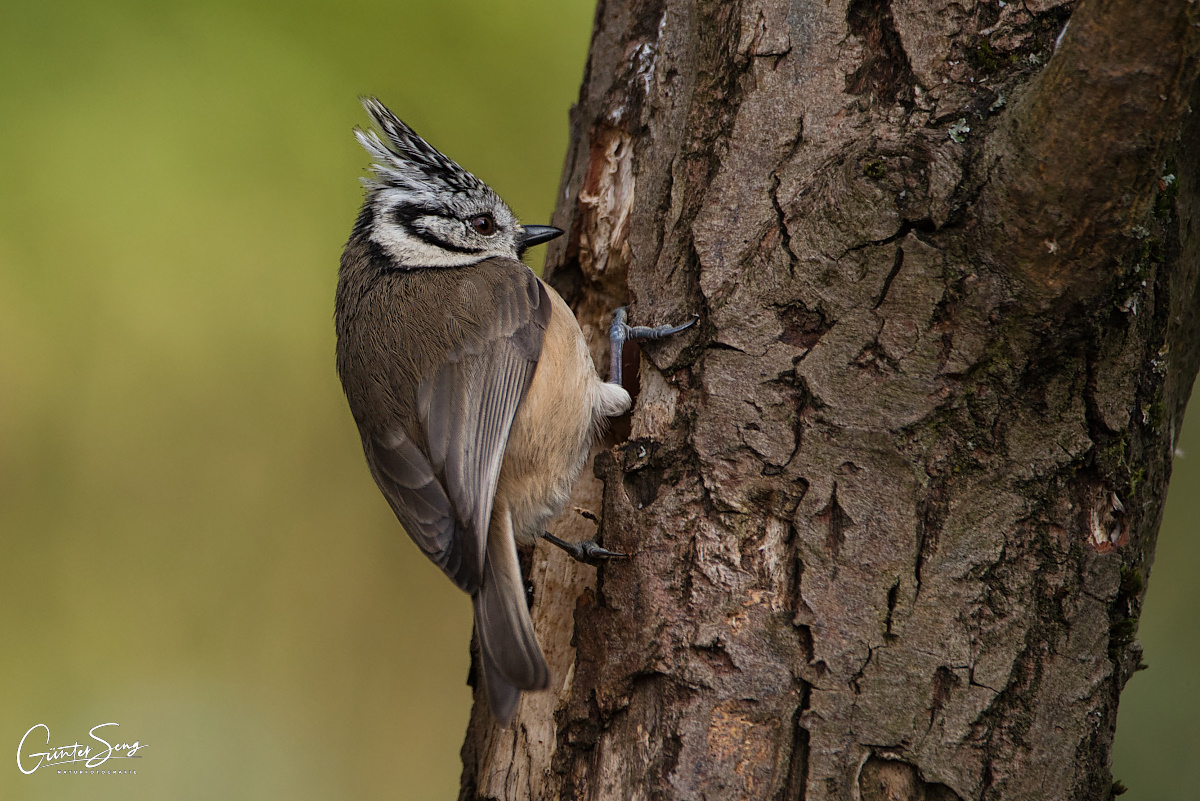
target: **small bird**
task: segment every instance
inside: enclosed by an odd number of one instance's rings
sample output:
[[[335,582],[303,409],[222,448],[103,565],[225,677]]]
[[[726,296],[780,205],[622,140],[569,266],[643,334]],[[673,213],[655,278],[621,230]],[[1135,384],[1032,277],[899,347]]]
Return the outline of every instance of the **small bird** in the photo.
[[[622,556],[592,542],[570,543],[545,532],[545,524],[564,507],[597,433],[608,417],[624,414],[631,406],[630,394],[620,385],[620,353],[626,339],[658,339],[691,326],[632,327],[623,309],[616,312],[611,330],[613,377],[607,384],[597,375],[579,325],[564,300],[519,260],[526,249],[563,234],[557,227],[521,225],[504,201],[488,186],[428,144],[378,100],[365,97],[363,104],[379,131],[356,129],[357,139],[371,156],[374,179],[364,179],[365,200],[342,256],[336,297],[337,369],[360,435],[370,473],[403,527],[420,549],[472,598],[482,674],[492,712],[504,724],[513,717],[522,690],[546,689],[550,678],[529,614],[516,550],[543,538],[590,564]]]

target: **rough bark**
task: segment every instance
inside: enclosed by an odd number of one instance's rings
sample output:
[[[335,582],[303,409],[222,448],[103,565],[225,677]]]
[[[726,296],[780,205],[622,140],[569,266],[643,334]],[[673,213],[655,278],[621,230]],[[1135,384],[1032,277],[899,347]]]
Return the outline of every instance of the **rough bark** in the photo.
[[[603,544],[634,556],[594,572],[545,547],[530,557],[534,617],[556,679],[553,691],[526,697],[514,726],[498,730],[479,695],[465,743],[462,798],[849,799],[1105,799],[1111,794],[1110,755],[1119,692],[1141,659],[1134,637],[1180,422],[1200,358],[1200,113],[1200,3],[1183,0],[1107,0],[965,3],[949,0],[759,0],[601,0],[554,223],[570,232],[549,254],[547,276],[571,303],[605,365],[603,331],[613,307],[629,302],[636,323],[663,323],[701,314],[697,329],[643,352],[638,405],[579,487],[578,504],[601,512]],[[593,525],[570,511],[556,525],[560,536],[590,536]]]

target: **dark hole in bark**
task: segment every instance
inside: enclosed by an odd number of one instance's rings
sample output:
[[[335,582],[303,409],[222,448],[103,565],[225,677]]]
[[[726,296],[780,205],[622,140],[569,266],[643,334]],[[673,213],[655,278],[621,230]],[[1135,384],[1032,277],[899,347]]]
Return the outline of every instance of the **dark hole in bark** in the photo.
[[[625,474],[623,484],[631,502],[636,509],[644,509],[657,501],[659,489],[664,479],[664,470],[660,468],[645,467],[634,472]]]
[[[851,33],[863,39],[866,52],[863,62],[857,70],[846,78],[846,92],[857,95],[870,94],[886,103],[911,103],[913,94],[912,88],[916,81],[893,20],[890,0],[852,0],[847,9],[847,23]]]
[[[811,349],[831,327],[820,310],[809,310],[804,304],[797,304],[777,309],[777,314],[784,332],[779,336],[779,340],[787,344],[804,349]]]

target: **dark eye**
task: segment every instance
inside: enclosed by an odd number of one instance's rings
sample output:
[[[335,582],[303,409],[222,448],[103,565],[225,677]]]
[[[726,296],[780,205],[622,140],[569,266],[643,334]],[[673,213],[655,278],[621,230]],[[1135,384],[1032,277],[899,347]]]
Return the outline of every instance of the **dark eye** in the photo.
[[[471,225],[480,235],[489,236],[495,233],[496,227],[493,218],[489,215],[484,214],[475,217],[470,220]]]

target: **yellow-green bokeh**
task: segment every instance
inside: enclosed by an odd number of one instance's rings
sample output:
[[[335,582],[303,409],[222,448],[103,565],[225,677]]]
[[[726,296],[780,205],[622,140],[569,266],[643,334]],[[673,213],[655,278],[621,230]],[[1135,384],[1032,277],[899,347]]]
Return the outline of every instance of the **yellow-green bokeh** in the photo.
[[[591,29],[592,4],[584,0],[405,3],[72,2],[0,5],[0,609],[0,756],[0,799],[444,799],[456,795],[459,749],[469,707],[466,679],[470,604],[407,542],[369,479],[333,369],[332,298],[337,258],[360,201],[359,177],[367,161],[349,131],[366,120],[355,96],[376,93],[430,140],[492,184],[527,222],[548,222],[566,147],[568,107],[577,94]],[[1152,670],[1133,679],[1124,704],[1117,773],[1140,798],[1182,798],[1200,782],[1197,544],[1192,533],[1200,466],[1180,461],[1142,632]],[[50,724],[56,744],[109,720],[148,745],[136,776],[20,775],[12,758],[21,735],[36,722]]]
[[[356,96],[376,93],[433,142],[493,185],[526,221],[548,222],[567,144],[569,107],[578,94],[594,10],[590,2],[246,3],[223,0],[174,3],[6,3],[0,11],[0,646],[0,799],[447,798],[456,795],[461,741],[468,713],[469,602],[407,542],[370,480],[333,368],[332,296],[339,253],[358,209],[367,158],[350,133],[366,120]],[[109,720],[148,745],[137,776],[20,775],[14,760],[18,740],[34,722],[50,724],[55,744]]]

